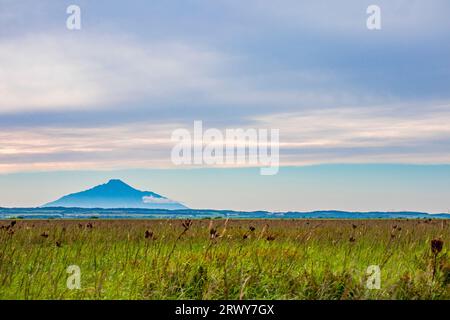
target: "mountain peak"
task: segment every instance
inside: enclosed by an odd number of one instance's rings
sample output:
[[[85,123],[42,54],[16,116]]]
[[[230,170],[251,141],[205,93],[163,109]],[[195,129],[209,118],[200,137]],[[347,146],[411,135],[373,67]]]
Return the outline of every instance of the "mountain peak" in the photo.
[[[109,184],[123,184],[128,185],[122,181],[123,180],[117,179],[111,179],[106,183]]]
[[[134,188],[119,179],[110,179],[107,183],[99,185],[87,190],[71,194],[64,196],[57,200],[44,205],[44,207],[68,207],[91,208],[139,208],[162,209],[188,209],[183,205],[151,191],[141,191]]]
[[[102,186],[115,187],[123,187],[130,188],[135,190],[137,189],[135,189],[126,183],[119,179],[110,179],[107,183],[102,185]]]

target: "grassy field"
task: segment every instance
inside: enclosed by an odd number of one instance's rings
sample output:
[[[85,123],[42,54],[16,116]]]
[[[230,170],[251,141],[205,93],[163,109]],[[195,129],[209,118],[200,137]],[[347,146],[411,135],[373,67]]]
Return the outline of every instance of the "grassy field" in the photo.
[[[438,220],[206,220],[148,220],[144,221],[126,220],[86,220],[80,221],[2,220],[0,226],[0,299],[450,299],[450,221]],[[366,285],[370,275],[366,269],[371,265],[379,265],[381,272],[381,289],[368,289]],[[80,289],[67,289],[68,276],[67,268],[72,265],[79,266],[81,273]]]

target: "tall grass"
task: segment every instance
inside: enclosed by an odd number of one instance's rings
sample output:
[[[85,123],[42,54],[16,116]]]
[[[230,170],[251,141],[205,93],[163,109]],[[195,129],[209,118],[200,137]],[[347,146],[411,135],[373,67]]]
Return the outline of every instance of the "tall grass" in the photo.
[[[6,221],[0,221],[0,299],[450,299],[450,221],[430,220],[226,220],[156,220],[136,221],[132,220],[58,221]],[[381,289],[372,291],[366,287],[367,268],[371,265],[379,265],[381,269]],[[81,269],[81,289],[69,290],[66,285],[67,275],[66,270],[69,265],[78,265]]]

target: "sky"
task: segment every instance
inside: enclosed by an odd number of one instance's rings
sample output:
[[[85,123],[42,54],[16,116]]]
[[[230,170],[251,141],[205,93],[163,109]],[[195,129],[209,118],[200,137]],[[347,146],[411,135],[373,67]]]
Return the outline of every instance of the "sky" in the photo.
[[[447,0],[415,1],[309,1],[287,0],[276,1],[250,0],[118,1],[0,0],[0,206],[37,206],[70,192],[75,192],[117,177],[142,189],[169,196],[191,207],[246,210],[297,210],[334,209],[363,211],[372,210],[415,210],[446,213],[450,206],[450,45],[450,4]],[[204,165],[180,167],[171,162],[172,134],[178,127],[192,130],[195,119],[203,121],[203,126],[224,131],[231,128],[279,129],[280,135],[280,170],[276,176],[261,176],[258,170],[237,164],[224,168]],[[68,30],[66,8],[73,3],[81,7],[81,30]],[[368,30],[366,9],[373,3],[381,8],[381,30]]]

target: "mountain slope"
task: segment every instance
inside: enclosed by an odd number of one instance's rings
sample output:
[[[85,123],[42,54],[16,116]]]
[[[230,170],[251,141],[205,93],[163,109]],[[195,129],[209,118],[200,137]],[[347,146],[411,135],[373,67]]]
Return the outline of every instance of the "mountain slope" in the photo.
[[[184,205],[164,197],[158,194],[148,191],[141,191],[133,188],[120,180],[114,179],[106,183],[84,191],[67,195],[53,202],[47,203],[41,207],[67,207],[90,208],[137,208],[160,209],[188,209]]]

